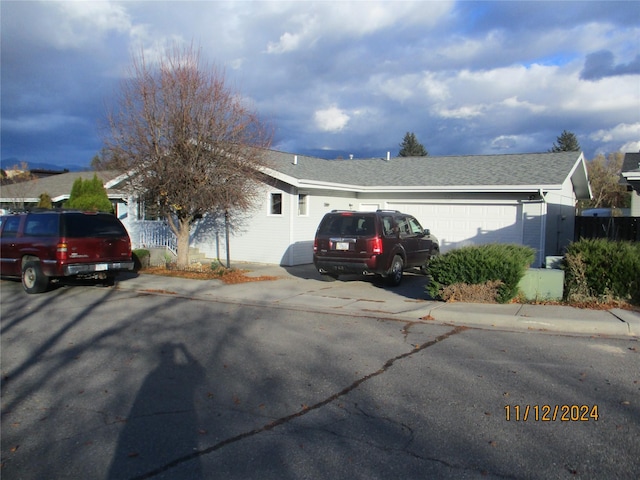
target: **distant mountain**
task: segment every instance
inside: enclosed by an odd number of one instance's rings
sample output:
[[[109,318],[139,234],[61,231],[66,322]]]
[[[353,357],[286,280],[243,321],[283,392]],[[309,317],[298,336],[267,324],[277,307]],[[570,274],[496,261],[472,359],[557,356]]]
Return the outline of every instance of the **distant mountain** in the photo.
[[[92,170],[91,169],[90,165],[60,165],[42,162],[34,162],[32,163],[26,162],[29,169],[51,170],[56,171],[60,171],[66,169],[72,172]],[[0,160],[0,166],[3,170],[10,169],[16,165],[21,166],[22,161],[14,157]]]

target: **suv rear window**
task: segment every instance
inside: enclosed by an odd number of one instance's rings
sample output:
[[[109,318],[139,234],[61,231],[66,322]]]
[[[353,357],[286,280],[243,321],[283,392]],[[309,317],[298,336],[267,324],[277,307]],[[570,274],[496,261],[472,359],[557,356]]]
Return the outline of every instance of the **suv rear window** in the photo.
[[[374,235],[376,232],[374,219],[373,215],[351,214],[346,215],[327,215],[319,228],[318,234],[323,235],[351,236],[368,235]]]
[[[119,237],[127,235],[126,231],[122,225],[115,216],[107,214],[88,214],[76,213],[64,215],[64,236],[71,238],[96,237],[110,237],[114,236]]]

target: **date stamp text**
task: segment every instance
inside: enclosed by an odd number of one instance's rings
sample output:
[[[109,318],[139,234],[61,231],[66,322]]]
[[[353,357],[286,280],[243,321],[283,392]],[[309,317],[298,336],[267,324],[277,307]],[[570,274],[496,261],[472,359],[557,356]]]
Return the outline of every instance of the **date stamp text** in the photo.
[[[505,413],[506,421],[520,421],[524,422],[531,421],[553,422],[558,421],[564,422],[591,421],[597,421],[599,417],[598,409],[598,405],[580,405],[576,404],[566,405],[548,405],[505,405]]]

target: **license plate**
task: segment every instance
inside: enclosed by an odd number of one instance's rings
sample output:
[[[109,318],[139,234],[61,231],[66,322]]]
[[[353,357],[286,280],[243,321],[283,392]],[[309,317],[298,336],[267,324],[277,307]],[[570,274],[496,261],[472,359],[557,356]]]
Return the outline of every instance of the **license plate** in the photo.
[[[349,243],[347,242],[337,242],[336,245],[335,249],[338,250],[349,250]]]
[[[108,265],[106,264],[96,264],[95,267],[95,271],[104,271],[108,270]]]

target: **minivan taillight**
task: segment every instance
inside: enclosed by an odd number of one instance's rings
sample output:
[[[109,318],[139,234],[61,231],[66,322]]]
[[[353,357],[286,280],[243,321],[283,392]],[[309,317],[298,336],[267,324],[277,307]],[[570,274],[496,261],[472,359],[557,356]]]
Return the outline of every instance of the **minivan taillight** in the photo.
[[[382,254],[383,250],[383,247],[382,240],[380,237],[376,237],[371,240],[371,250],[373,254]]]
[[[316,253],[317,253],[318,249],[318,241],[316,237],[314,240],[313,248],[313,252]]]
[[[68,249],[68,245],[65,243],[58,243],[56,247],[56,256],[57,260],[66,260],[67,258]]]

